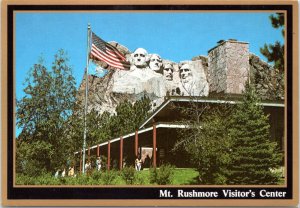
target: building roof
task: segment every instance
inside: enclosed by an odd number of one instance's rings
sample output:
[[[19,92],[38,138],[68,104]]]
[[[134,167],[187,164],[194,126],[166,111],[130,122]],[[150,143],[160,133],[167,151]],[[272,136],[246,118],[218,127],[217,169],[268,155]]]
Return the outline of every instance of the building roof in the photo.
[[[185,125],[180,124],[164,123],[157,123],[156,125],[156,129],[163,128],[173,128],[182,129],[188,127]],[[140,129],[136,132],[139,134],[140,134],[151,131],[153,130],[153,126],[143,129]],[[94,145],[95,146],[90,147],[90,150],[97,148],[99,145],[99,147],[104,146],[108,144],[108,142],[109,141],[98,144]],[[123,139],[127,139],[131,137],[135,136],[135,132],[133,132],[122,136]],[[120,140],[120,137],[109,140],[110,143],[112,143],[116,142]],[[77,154],[81,152],[80,151],[78,151],[73,154]],[[88,149],[87,147],[86,152]]]
[[[241,103],[241,96],[236,96],[220,97],[219,95],[219,98],[213,96],[209,97],[196,97],[176,96],[171,96],[166,100],[142,123],[142,125],[138,128],[141,129],[148,125],[152,123],[153,120],[158,121],[162,121],[158,118],[175,115],[179,113],[172,105],[172,103],[203,103],[224,104],[236,104]],[[261,104],[262,106],[271,107],[278,107],[282,108],[286,105],[284,105],[284,101],[262,101]]]

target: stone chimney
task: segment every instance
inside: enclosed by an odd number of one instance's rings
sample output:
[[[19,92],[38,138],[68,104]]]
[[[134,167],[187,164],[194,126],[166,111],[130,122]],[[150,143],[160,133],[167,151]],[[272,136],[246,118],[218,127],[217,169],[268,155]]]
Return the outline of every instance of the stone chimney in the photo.
[[[236,94],[241,94],[245,88],[245,84],[248,79],[249,69],[250,69],[249,60],[249,43],[243,42],[238,41],[234,39],[227,40],[223,40],[219,41],[217,46],[213,48],[208,51],[208,80],[210,92]]]

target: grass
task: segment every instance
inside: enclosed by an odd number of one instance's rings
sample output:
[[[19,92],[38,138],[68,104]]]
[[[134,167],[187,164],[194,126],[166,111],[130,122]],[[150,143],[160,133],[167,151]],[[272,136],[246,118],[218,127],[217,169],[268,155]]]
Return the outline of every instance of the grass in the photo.
[[[197,184],[197,179],[199,175],[199,174],[195,169],[189,168],[178,168],[174,169],[174,174],[172,178],[172,185],[190,185]],[[139,177],[143,178],[143,185],[152,185],[149,180],[150,176],[150,172],[149,169],[145,169],[139,172],[138,173]],[[118,177],[117,182],[118,185],[120,185],[124,184],[123,180]]]
[[[16,183],[18,185],[102,185],[103,181],[100,178],[101,174],[96,172],[90,176],[78,176],[75,178],[68,177],[62,178],[55,178],[51,174],[42,175],[38,177],[34,178],[27,176],[17,174]],[[172,177],[171,185],[188,185],[197,184],[198,173],[195,169],[189,168],[175,168],[174,173]],[[139,179],[137,185],[156,185],[150,183],[150,169],[145,169],[139,172],[136,172]],[[118,171],[113,171],[110,173],[114,173],[116,177],[114,178],[113,183],[115,185],[126,185],[126,183]]]
[[[199,174],[195,169],[189,168],[183,168],[181,169],[176,169],[174,170],[174,174],[172,182],[173,185],[190,185],[197,184],[197,179],[199,175]]]
[[[105,184],[100,178],[101,174],[96,173],[91,176],[78,176],[75,178],[66,177],[64,178],[54,178],[54,176],[49,174],[44,175],[34,178],[27,176],[17,174],[16,181],[16,185],[101,185]],[[195,169],[191,168],[175,168],[170,185],[192,185],[199,184],[198,180],[199,174]],[[157,185],[155,184],[151,184],[149,178],[150,180],[150,173],[149,169],[145,169],[136,173],[139,179],[137,185]],[[113,181],[113,185],[126,185],[126,183],[118,171],[114,171],[115,177]],[[281,178],[278,185],[285,185],[285,178]]]

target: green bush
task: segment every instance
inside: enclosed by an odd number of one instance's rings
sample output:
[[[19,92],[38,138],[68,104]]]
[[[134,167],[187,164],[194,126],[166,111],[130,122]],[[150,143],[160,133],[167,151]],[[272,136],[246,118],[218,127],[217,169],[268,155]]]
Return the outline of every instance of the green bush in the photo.
[[[168,165],[164,165],[160,166],[160,168],[153,169],[152,167],[150,170],[150,183],[155,183],[159,185],[162,185],[171,184],[172,180],[172,177],[174,173],[174,169],[171,165],[167,164]]]
[[[57,185],[64,184],[66,183],[62,183],[60,179],[59,177],[59,179],[54,177],[50,174],[44,174],[46,175],[42,175],[36,178],[35,186],[36,185]]]
[[[108,171],[106,171],[101,174],[101,179],[103,184],[106,185],[114,185],[115,183],[115,179],[116,181],[117,175],[118,175],[116,171],[112,170]]]
[[[122,173],[121,171],[121,175],[123,179],[126,183],[127,184],[132,184],[130,185],[134,184],[135,181],[137,177],[135,167],[134,169],[131,165],[131,167],[127,167],[123,168]]]
[[[35,179],[32,177],[26,175],[20,174],[16,174],[16,185],[34,185],[35,183]]]
[[[137,185],[145,185],[146,184],[146,180],[140,173],[142,172],[137,172],[136,177],[135,175],[134,183],[132,184]]]
[[[91,175],[91,177],[96,183],[99,182],[100,184],[102,173],[101,171],[94,170]]]

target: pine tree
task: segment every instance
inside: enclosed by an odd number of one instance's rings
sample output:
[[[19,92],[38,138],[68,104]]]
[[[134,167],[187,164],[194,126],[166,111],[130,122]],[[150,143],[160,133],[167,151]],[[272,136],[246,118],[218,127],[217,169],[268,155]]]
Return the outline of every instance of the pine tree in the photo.
[[[270,141],[270,126],[268,120],[268,116],[264,115],[263,108],[260,104],[260,101],[252,86],[246,86],[246,90],[243,97],[243,102],[237,106],[236,110],[231,117],[231,126],[229,129],[229,136],[232,142],[230,159],[231,157],[231,164],[228,169],[230,170],[228,184],[254,184],[256,185],[261,184],[278,184],[278,177],[270,170],[278,167],[282,158],[282,156],[276,148],[278,144]]]
[[[149,115],[149,111],[151,107],[150,103],[150,99],[146,97],[143,97],[143,98],[137,101],[133,104],[127,100],[124,100],[126,101],[120,103],[116,108],[116,115],[111,117],[111,131],[114,137],[118,137],[118,136],[135,131],[147,117]]]
[[[278,41],[276,41],[274,45],[272,44],[264,44],[264,48],[260,48],[260,52],[268,59],[268,62],[274,62],[274,67],[279,70],[282,71],[284,70],[284,45],[282,44]],[[274,28],[281,28],[282,30],[282,35],[284,36],[285,31],[284,28],[284,14],[282,13],[278,13],[275,15],[271,15],[270,18],[271,23]]]

